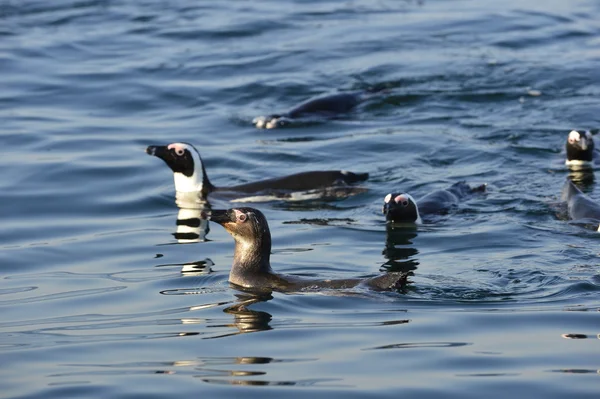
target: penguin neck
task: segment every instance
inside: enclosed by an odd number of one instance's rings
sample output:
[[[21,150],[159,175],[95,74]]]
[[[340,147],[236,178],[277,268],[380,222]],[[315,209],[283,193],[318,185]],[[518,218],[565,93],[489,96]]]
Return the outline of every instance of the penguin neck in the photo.
[[[585,150],[571,146],[567,146],[567,162],[591,162],[593,158],[593,147],[588,146]]]
[[[215,190],[215,186],[209,180],[202,161],[199,156],[194,161],[194,171],[192,175],[188,176],[180,172],[174,172],[174,177],[175,191],[183,193],[196,192],[205,197],[211,192]]]
[[[418,209],[418,207],[417,205],[416,211],[416,215],[417,215],[416,219],[414,223],[419,225],[422,224],[423,224],[423,222]]]
[[[417,216],[414,222],[414,224],[423,224],[423,219],[421,219],[421,214],[419,212],[419,206],[415,204],[416,206]]]
[[[415,206],[415,211],[416,217],[414,221],[415,224],[423,224],[422,219],[420,215],[419,206],[418,202],[409,194],[405,193],[405,194]]]
[[[267,230],[261,237],[254,237],[250,239],[242,237],[235,237],[235,246],[233,263],[229,278],[229,282],[246,287],[253,287],[266,275],[273,275],[270,263],[271,239],[270,234]]]

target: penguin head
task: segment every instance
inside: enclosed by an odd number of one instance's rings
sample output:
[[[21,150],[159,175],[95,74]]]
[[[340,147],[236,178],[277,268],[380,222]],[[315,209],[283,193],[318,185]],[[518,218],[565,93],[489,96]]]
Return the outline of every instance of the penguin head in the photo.
[[[276,114],[265,116],[260,116],[253,119],[253,123],[257,128],[261,128],[270,129],[281,127],[287,125],[291,123],[290,119],[284,116]]]
[[[227,232],[230,233],[236,242],[236,252],[238,247],[245,253],[251,253],[258,250],[264,255],[269,254],[271,249],[271,236],[267,220],[263,213],[254,208],[245,207],[222,210],[212,210],[208,218],[212,221],[219,224],[224,227]]]
[[[567,164],[579,164],[593,161],[594,143],[592,135],[590,131],[582,131],[572,130],[569,134],[566,142]]]
[[[155,156],[163,160],[167,165],[173,171],[176,191],[181,192],[202,192],[212,187],[207,176],[199,153],[193,145],[186,143],[181,143],[177,142],[164,146],[148,146],[146,150],[147,154]]]
[[[384,199],[383,212],[386,217],[386,220],[390,222],[401,223],[415,223],[419,224],[422,223],[417,204],[413,197],[409,194],[405,193],[400,194],[394,193],[389,193]]]

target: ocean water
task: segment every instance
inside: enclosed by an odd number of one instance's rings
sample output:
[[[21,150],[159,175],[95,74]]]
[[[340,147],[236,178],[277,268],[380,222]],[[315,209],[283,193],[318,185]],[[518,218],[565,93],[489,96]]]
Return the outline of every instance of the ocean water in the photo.
[[[600,391],[600,270],[598,233],[566,221],[559,194],[569,172],[564,165],[564,143],[570,129],[596,129],[600,124],[600,3],[593,1],[286,1],[73,1],[0,1],[0,138],[3,150],[0,159],[0,248],[0,396],[7,398],[147,398],[173,396],[236,397],[310,397],[597,398]],[[221,227],[211,222],[199,241],[179,226],[171,171],[159,160],[143,153],[146,145],[190,141],[201,153],[213,184],[225,186],[309,170],[343,169],[371,174],[363,193],[344,199],[244,203],[260,209],[268,218],[273,237],[272,266],[278,272],[337,278],[368,276],[391,270],[412,271],[411,284],[400,292],[375,293],[364,289],[255,295],[239,291],[227,284],[234,242]],[[386,193],[403,190],[417,197],[460,180],[487,185],[487,194],[472,197],[456,210],[417,228],[387,229],[380,210]],[[346,116],[277,129],[254,129],[253,117],[283,111],[313,96],[365,88],[371,85],[386,88]],[[593,174],[577,178],[588,195],[600,201]],[[228,208],[239,204],[216,198],[212,208]]]

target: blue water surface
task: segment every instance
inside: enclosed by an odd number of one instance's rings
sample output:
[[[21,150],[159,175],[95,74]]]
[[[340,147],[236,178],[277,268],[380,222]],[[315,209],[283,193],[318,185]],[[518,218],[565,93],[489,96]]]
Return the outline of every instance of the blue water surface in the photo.
[[[0,142],[2,146],[0,189],[0,364],[0,393],[7,398],[297,397],[597,398],[600,391],[600,283],[599,234],[565,220],[559,196],[566,176],[563,146],[569,131],[600,126],[600,3],[593,1],[334,1],[245,1],[9,0],[0,2]],[[273,237],[272,266],[278,272],[337,278],[368,276],[387,271],[412,271],[411,284],[401,292],[373,292],[363,289],[254,295],[231,288],[227,281],[233,255],[233,239],[214,222],[204,240],[187,240],[177,236],[177,212],[171,171],[159,160],[143,153],[147,145],[186,141],[197,145],[213,183],[225,186],[309,170],[343,169],[371,174],[364,192],[346,199],[249,203],[267,215]],[[487,185],[487,194],[472,197],[456,210],[418,228],[387,230],[381,210],[384,196],[391,191],[412,193],[416,198],[460,180]],[[253,117],[283,111],[315,95],[363,89],[370,84],[386,89],[346,115],[282,129],[258,130],[251,125]],[[585,178],[584,192],[600,201],[592,173]],[[213,207],[235,206],[220,198]]]

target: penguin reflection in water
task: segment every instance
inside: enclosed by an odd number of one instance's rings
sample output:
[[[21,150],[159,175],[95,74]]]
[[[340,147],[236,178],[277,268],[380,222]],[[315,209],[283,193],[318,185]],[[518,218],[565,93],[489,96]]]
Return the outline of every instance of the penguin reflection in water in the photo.
[[[209,225],[207,220],[201,218],[201,213],[211,209],[207,206],[200,208],[188,208],[180,207],[178,212],[176,224],[176,231],[173,235],[177,242],[183,244],[190,243],[203,242],[206,240],[206,236],[210,230]]]
[[[423,224],[423,217],[430,217],[435,214],[440,214],[445,213],[458,206],[459,202],[465,199],[475,193],[480,193],[485,192],[486,188],[485,184],[473,187],[464,182],[457,182],[447,189],[434,191],[421,198],[416,202],[410,194],[404,193],[389,193],[384,199],[383,212],[388,222],[399,223],[408,223]]]
[[[387,261],[380,267],[389,272],[411,272],[418,268],[419,262],[417,257],[419,253],[418,249],[414,246],[414,240],[417,236],[417,227],[413,225],[400,229],[395,229],[392,223],[386,224],[386,239],[384,248],[382,254]]]
[[[244,194],[252,194],[253,196],[242,199],[235,199],[239,201],[253,201],[257,202],[276,199],[283,200],[297,200],[321,198],[338,198],[365,192],[365,188],[357,187],[350,187],[351,184],[362,182],[368,178],[368,173],[356,173],[340,170],[314,171],[304,172],[291,175],[227,187],[217,187],[211,183],[199,153],[193,145],[186,143],[174,143],[164,146],[149,146],[146,150],[147,154],[161,158],[173,172],[175,189],[179,193],[196,193],[199,197],[206,199],[210,193],[220,193],[225,196]]]
[[[258,209],[244,207],[225,210],[212,210],[211,214],[206,216],[212,221],[221,225],[231,234],[235,241],[234,257],[231,271],[229,277],[229,282],[244,289],[260,291],[299,291],[323,289],[347,289],[360,286],[379,291],[392,290],[398,290],[406,285],[408,273],[392,272],[369,278],[334,279],[328,280],[304,278],[299,276],[278,274],[273,271],[270,264],[271,238],[269,227],[265,217]]]

